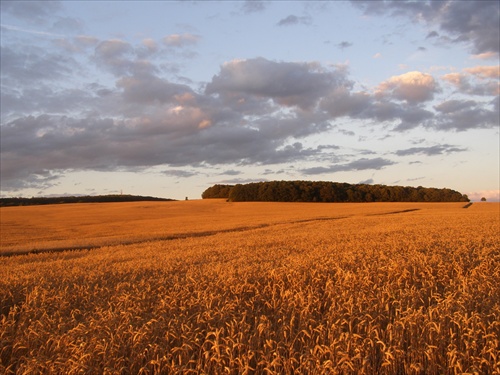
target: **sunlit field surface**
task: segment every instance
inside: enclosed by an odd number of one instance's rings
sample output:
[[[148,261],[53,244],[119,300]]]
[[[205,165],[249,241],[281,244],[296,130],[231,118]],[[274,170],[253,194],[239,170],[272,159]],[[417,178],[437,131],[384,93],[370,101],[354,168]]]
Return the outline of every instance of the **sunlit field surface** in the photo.
[[[500,205],[496,203],[475,203],[465,210],[462,203],[375,203],[353,204],[264,203],[228,203],[223,200],[206,201],[87,204],[0,208],[1,220],[0,296],[1,312],[0,338],[1,374],[475,374],[500,374]]]

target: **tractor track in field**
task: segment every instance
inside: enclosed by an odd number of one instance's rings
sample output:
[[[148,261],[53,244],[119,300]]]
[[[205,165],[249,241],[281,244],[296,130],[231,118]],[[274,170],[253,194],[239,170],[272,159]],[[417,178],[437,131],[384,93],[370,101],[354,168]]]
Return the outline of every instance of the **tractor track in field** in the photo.
[[[327,217],[321,217],[288,221],[260,224],[251,226],[247,226],[210,231],[192,232],[167,235],[148,238],[139,238],[117,242],[111,241],[107,243],[97,244],[90,244],[74,246],[65,246],[44,248],[25,250],[0,250],[0,258],[33,254],[54,253],[69,251],[84,251],[97,250],[105,247],[118,246],[123,246],[146,243],[148,242],[167,241],[213,236],[218,234],[243,232],[248,231],[265,228],[282,225],[299,224],[320,221],[333,221],[350,218],[356,216],[381,216],[406,213],[421,210],[417,208],[390,212],[373,214]]]

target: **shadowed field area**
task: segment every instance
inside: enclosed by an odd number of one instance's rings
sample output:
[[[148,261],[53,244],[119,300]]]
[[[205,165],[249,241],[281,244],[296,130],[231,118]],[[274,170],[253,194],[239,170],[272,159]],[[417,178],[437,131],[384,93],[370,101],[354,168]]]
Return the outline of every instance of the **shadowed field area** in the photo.
[[[0,373],[222,374],[449,374],[470,373],[493,374],[500,372],[498,351],[500,326],[500,204],[475,204],[464,210],[463,204],[431,203],[317,204],[295,203],[233,203],[206,201],[29,207],[2,209],[2,251],[29,251],[21,239],[45,249],[62,248],[66,240],[94,246],[93,251],[62,251],[4,257],[0,267],[1,339]]]

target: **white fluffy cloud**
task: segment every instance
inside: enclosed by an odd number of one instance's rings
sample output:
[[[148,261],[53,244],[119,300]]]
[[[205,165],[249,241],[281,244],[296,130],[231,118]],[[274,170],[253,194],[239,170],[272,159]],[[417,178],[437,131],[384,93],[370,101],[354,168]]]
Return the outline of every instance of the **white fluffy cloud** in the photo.
[[[475,66],[477,67],[466,68],[460,73],[455,72],[444,75],[442,79],[446,82],[454,86],[460,92],[466,94],[486,96],[491,96],[500,95],[500,66]]]
[[[435,93],[439,91],[439,86],[432,76],[428,74],[416,71],[412,71],[398,76],[393,76],[388,80],[380,84],[377,90],[377,94],[383,96],[388,96],[397,100],[403,100],[411,104],[422,103],[433,99]]]

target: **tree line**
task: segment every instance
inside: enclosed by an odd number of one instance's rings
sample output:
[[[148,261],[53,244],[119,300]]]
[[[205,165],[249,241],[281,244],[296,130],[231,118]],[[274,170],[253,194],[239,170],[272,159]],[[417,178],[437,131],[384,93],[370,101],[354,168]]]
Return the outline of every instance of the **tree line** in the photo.
[[[321,181],[271,181],[232,185],[225,185],[217,184],[206,189],[202,194],[202,199],[217,198],[224,198],[231,202],[254,201],[300,202],[469,202],[469,197],[457,191],[446,188],[434,188],[402,186],[396,186],[361,184],[355,184]]]
[[[55,204],[76,203],[94,203],[117,202],[151,201],[172,201],[172,199],[152,197],[148,196],[127,195],[123,195],[109,195],[87,196],[72,196],[50,197],[39,197],[25,198],[21,197],[7,198],[0,198],[0,206],[16,206],[39,205]]]

